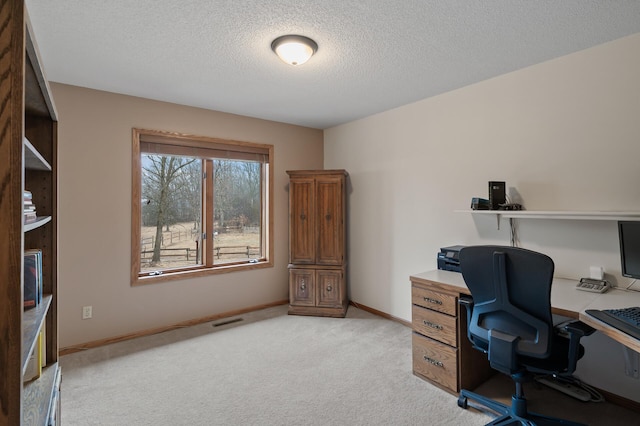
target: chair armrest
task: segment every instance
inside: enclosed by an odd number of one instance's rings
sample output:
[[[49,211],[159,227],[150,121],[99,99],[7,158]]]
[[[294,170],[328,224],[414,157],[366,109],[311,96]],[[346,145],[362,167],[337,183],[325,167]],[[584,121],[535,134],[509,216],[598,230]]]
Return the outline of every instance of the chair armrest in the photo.
[[[474,302],[471,296],[462,295],[458,299],[458,304],[466,309],[466,316],[465,325],[467,338],[470,342],[473,348],[478,350],[484,353],[488,353],[488,346],[489,342],[482,339],[473,335],[471,331],[472,327],[471,324],[471,320],[473,315],[474,307]]]
[[[474,303],[473,299],[469,296],[468,296],[463,295],[458,298],[458,304],[461,306],[465,307],[466,310],[468,315],[468,318],[470,318],[473,309]]]
[[[579,357],[580,339],[585,336],[589,336],[595,332],[595,329],[580,321],[577,320],[566,323],[561,329],[569,334],[569,345],[568,368],[566,373],[571,374],[575,371]]]
[[[458,299],[458,304],[466,309],[467,332],[467,336],[469,340],[473,341],[471,334],[468,327],[470,319],[471,319],[473,310],[474,302],[471,296],[462,295]]]
[[[584,323],[580,321],[576,320],[577,321],[572,321],[564,324],[563,329],[571,335],[576,335],[581,337],[588,336],[594,333],[595,329]]]

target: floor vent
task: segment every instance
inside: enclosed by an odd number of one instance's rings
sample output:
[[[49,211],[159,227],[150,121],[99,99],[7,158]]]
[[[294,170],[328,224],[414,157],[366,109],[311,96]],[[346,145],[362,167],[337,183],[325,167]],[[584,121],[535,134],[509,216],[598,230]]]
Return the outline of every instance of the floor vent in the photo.
[[[226,325],[238,322],[243,321],[243,318],[234,318],[236,319],[232,319],[228,320],[213,324],[213,327],[217,327]]]

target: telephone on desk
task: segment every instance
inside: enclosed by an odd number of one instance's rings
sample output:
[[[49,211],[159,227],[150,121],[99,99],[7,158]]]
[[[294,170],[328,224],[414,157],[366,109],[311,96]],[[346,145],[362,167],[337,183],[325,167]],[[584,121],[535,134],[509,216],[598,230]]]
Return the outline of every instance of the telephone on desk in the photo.
[[[592,278],[581,278],[579,283],[576,285],[576,289],[586,291],[598,293],[604,293],[610,288],[610,284],[605,280],[596,279]]]

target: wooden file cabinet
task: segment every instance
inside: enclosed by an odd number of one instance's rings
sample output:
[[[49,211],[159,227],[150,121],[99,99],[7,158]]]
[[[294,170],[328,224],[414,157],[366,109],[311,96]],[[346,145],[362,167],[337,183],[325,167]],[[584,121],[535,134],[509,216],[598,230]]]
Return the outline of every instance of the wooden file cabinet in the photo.
[[[413,370],[414,374],[456,395],[462,389],[473,389],[490,377],[493,373],[489,365],[486,354],[472,348],[466,334],[466,308],[458,306],[458,299],[463,294],[468,294],[468,289],[428,279],[424,276],[436,278],[442,273],[446,275],[457,273],[444,271],[439,271],[429,274],[422,274],[411,277],[412,291],[412,327]]]

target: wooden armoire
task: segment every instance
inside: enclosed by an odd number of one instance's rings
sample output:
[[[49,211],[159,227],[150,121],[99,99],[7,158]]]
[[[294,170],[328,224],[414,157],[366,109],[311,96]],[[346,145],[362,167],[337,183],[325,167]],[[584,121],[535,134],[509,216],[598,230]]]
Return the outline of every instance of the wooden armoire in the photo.
[[[289,191],[289,314],[340,317],[345,317],[348,306],[348,300],[346,276],[346,185],[348,173],[344,170],[301,170],[287,172],[290,178]]]

